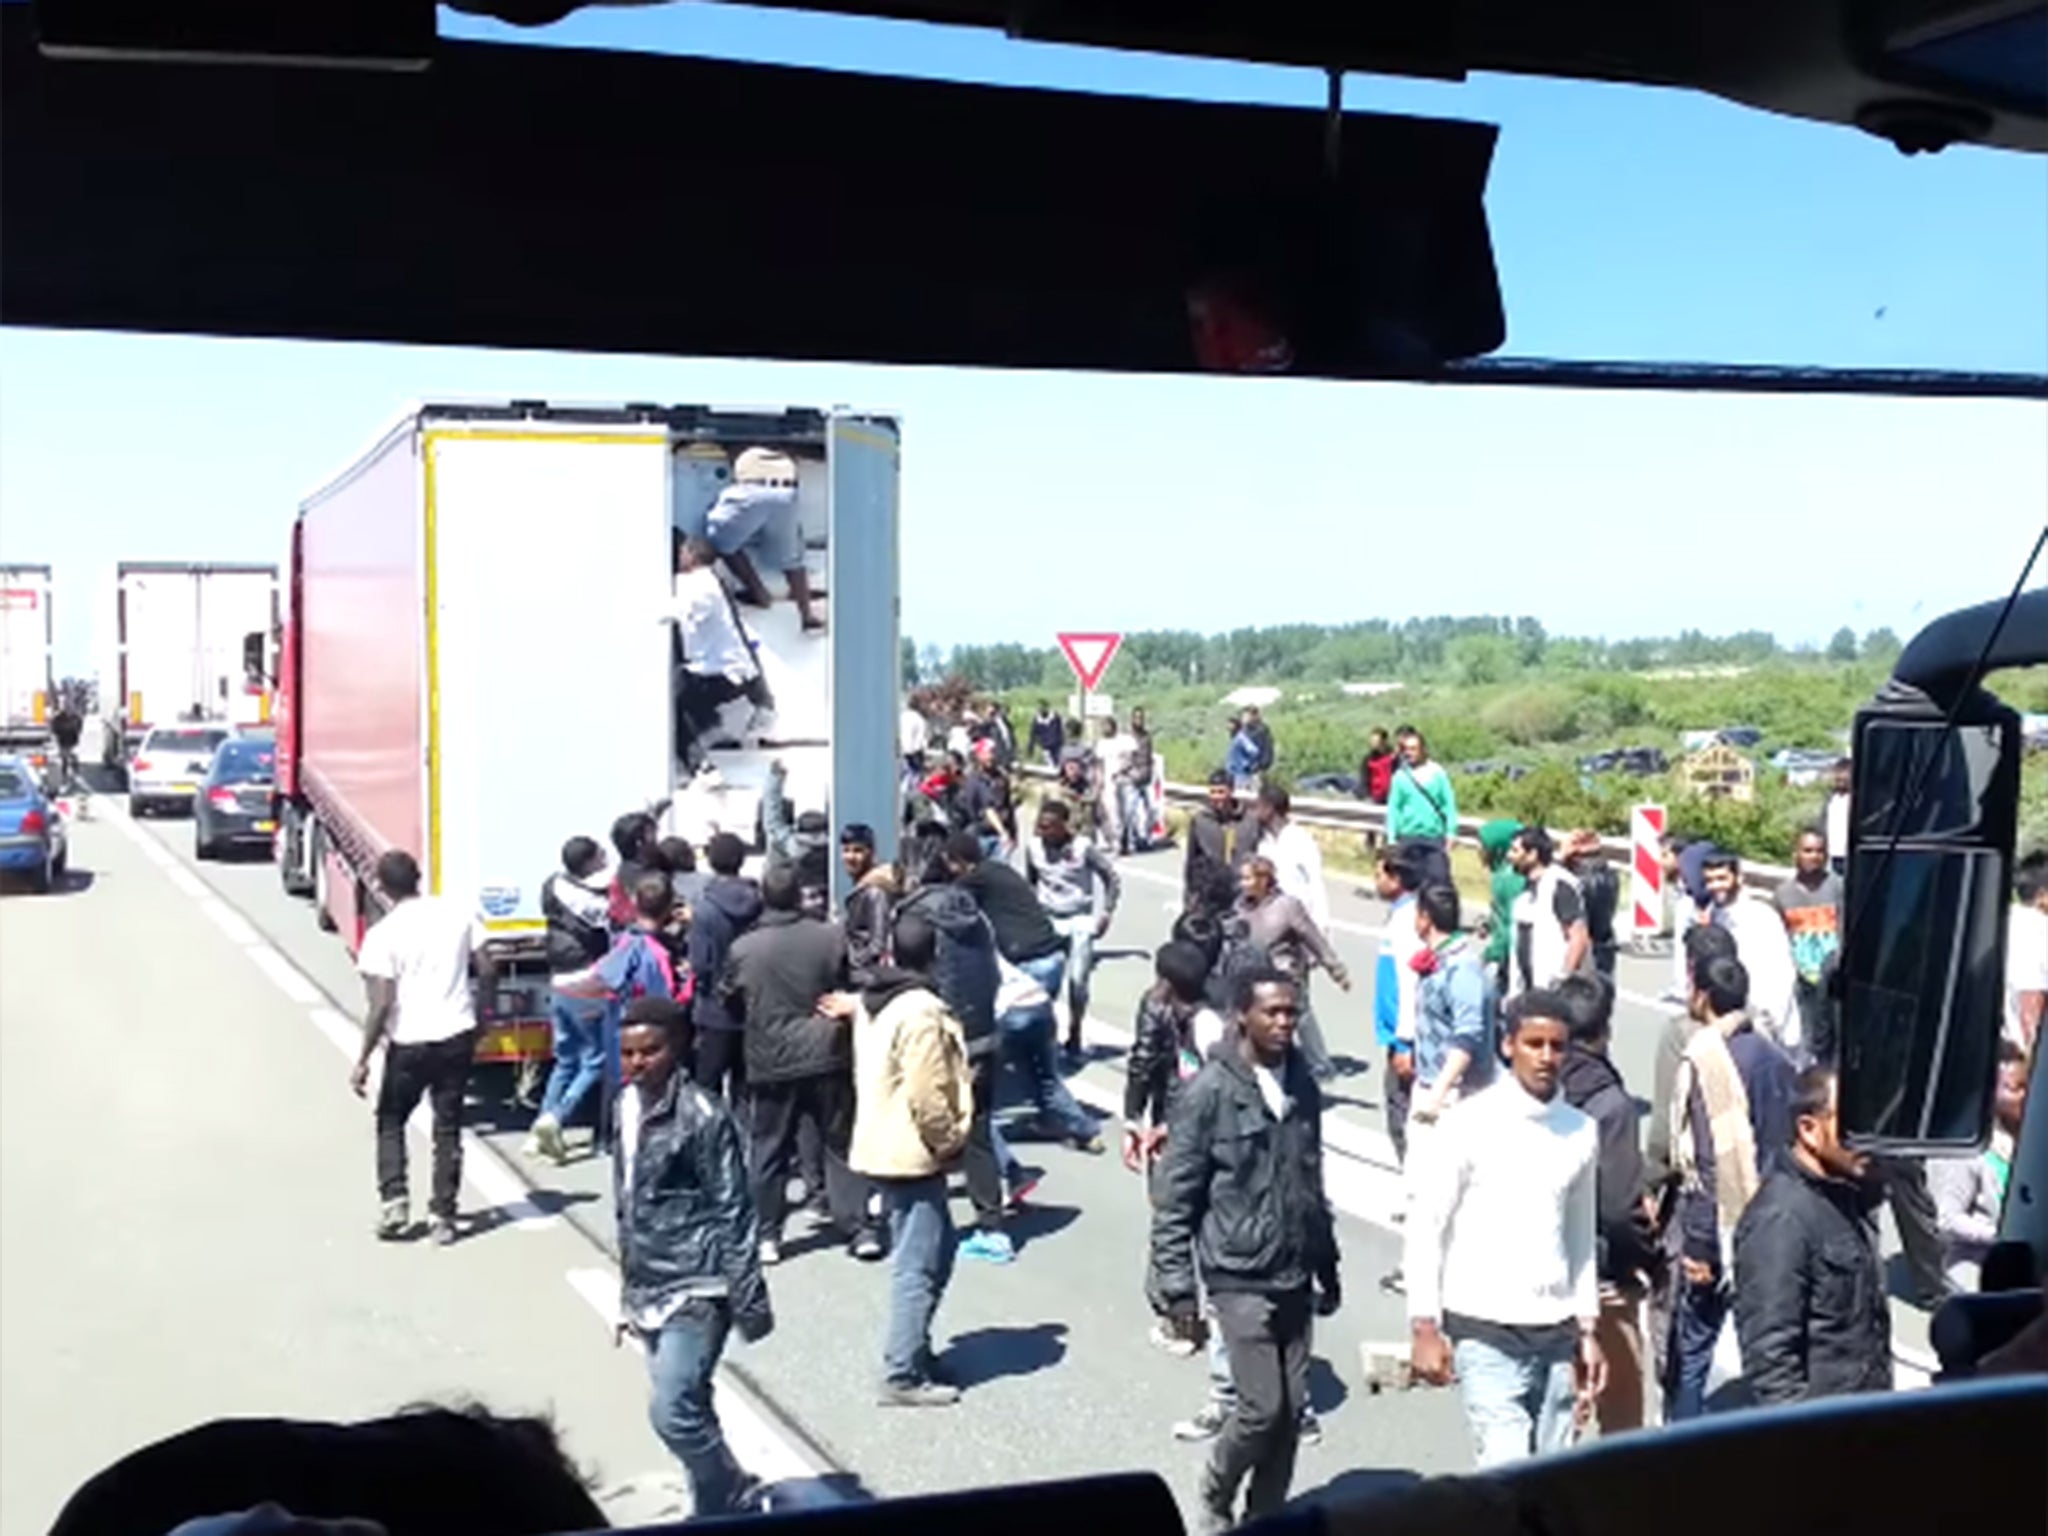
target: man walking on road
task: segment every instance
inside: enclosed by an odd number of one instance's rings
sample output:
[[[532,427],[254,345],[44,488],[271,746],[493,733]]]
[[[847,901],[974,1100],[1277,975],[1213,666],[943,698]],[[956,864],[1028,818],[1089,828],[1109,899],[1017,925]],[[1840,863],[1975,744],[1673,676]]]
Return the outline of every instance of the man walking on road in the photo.
[[[1840,945],[1843,881],[1830,869],[1825,833],[1814,827],[1800,833],[1795,846],[1795,874],[1776,891],[1772,902],[1788,934],[1796,978],[1796,998],[1803,1040],[1814,1061],[1831,1065],[1836,1053],[1834,1006],[1825,991],[1825,981]]]
[[[1734,1236],[1734,1313],[1747,1382],[1760,1404],[1792,1403],[1847,1393],[1889,1390],[1893,1383],[1890,1318],[1874,1220],[1875,1192],[1867,1182],[1868,1160],[1840,1143],[1836,1079],[1827,1068],[1810,1068],[1796,1081],[1791,1108],[1795,1130],[1790,1159],[1777,1167],[1750,1203]]]
[[[692,1004],[695,1048],[694,1079],[712,1093],[721,1093],[737,1113],[745,1103],[747,1090],[743,1021],[716,987],[734,941],[755,926],[762,914],[761,892],[755,882],[740,876],[746,855],[745,845],[734,833],[715,833],[706,846],[706,859],[712,871],[693,910],[688,939],[689,966],[695,980]]]
[[[1244,938],[1278,970],[1295,982],[1298,1008],[1297,1043],[1306,1065],[1319,1083],[1334,1078],[1338,1072],[1308,1000],[1308,979],[1313,969],[1321,965],[1344,992],[1352,989],[1349,974],[1333,946],[1299,899],[1279,889],[1273,861],[1260,854],[1244,865],[1241,897],[1234,918]]]
[[[858,1103],[852,1142],[852,1166],[880,1189],[893,1251],[890,1310],[880,1402],[884,1407],[947,1407],[959,1399],[959,1388],[941,1380],[931,1343],[931,1323],[952,1274],[956,1238],[948,1204],[946,1169],[963,1151],[974,1110],[964,1035],[931,983],[938,934],[914,914],[905,914],[895,925],[894,964],[877,971],[861,995],[831,998],[826,1006],[851,1019]]]
[[[1515,909],[1515,948],[1511,968],[1511,995],[1532,989],[1553,987],[1558,980],[1588,967],[1592,941],[1578,879],[1558,863],[1550,833],[1542,827],[1524,827],[1509,846],[1509,860],[1528,884]]]
[[[1335,1228],[1323,1187],[1320,1091],[1293,1046],[1298,1010],[1294,984],[1278,971],[1262,970],[1240,976],[1233,1001],[1238,1029],[1181,1095],[1169,1126],[1152,1227],[1151,1301],[1184,1334],[1198,1315],[1198,1275],[1224,1339],[1236,1399],[1200,1478],[1198,1530],[1218,1533],[1235,1524],[1241,1487],[1246,1519],[1272,1514],[1286,1501],[1298,1448],[1300,1408],[1306,1403],[1312,1318],[1333,1313],[1340,1302]]]
[[[1264,720],[1259,706],[1253,705],[1245,709],[1243,720],[1243,731],[1257,750],[1252,772],[1263,781],[1264,776],[1272,773],[1276,762],[1276,752],[1271,729]]]
[[[1809,1059],[1808,1043],[1803,1039],[1790,941],[1784,923],[1770,900],[1744,890],[1739,855],[1717,847],[1702,859],[1702,878],[1711,901],[1711,921],[1730,932],[1749,980],[1749,1013],[1755,1025],[1797,1060]]]
[[[769,869],[762,879],[763,915],[758,925],[734,941],[717,989],[744,1020],[746,1071],[752,1107],[752,1172],[764,1263],[780,1262],[791,1163],[805,1120],[812,1124],[823,1148],[829,1218],[849,1240],[854,1257],[869,1261],[883,1257],[884,1246],[867,1213],[865,1186],[846,1165],[855,1111],[851,1045],[843,1022],[819,1013],[820,1000],[843,989],[847,980],[846,943],[836,927],[802,913],[799,880],[793,867]]]
[[[1386,1065],[1384,1105],[1388,1135],[1399,1158],[1405,1159],[1409,1116],[1415,1070],[1416,1005],[1420,976],[1409,962],[1423,946],[1415,919],[1416,873],[1402,851],[1389,846],[1381,849],[1376,874],[1376,894],[1390,907],[1376,963],[1373,999],[1376,1041],[1384,1053]],[[1399,1290],[1399,1269],[1383,1279],[1383,1288]]]
[[[1409,964],[1418,977],[1409,1127],[1411,1138],[1430,1133],[1451,1106],[1490,1082],[1494,1064],[1494,1001],[1476,941],[1459,931],[1460,901],[1455,887],[1429,885],[1414,897],[1414,923],[1419,945]]]
[[[1239,868],[1256,840],[1257,828],[1249,825],[1236,799],[1230,774],[1220,768],[1209,775],[1206,804],[1196,810],[1188,823],[1182,890],[1183,910],[1208,909],[1214,893],[1223,888],[1235,889]]]
[[[1458,1383],[1481,1471],[1565,1448],[1577,1413],[1587,1411],[1605,1386],[1606,1364],[1596,1336],[1600,1313],[1596,1260],[1598,1134],[1591,1119],[1565,1101],[1558,1084],[1568,1047],[1567,1003],[1553,991],[1539,988],[1519,995],[1506,1009],[1510,1075],[1446,1113],[1435,1135],[1412,1151],[1417,1193],[1405,1232],[1413,1371],[1425,1383]]]
[[[1423,884],[1452,885],[1448,856],[1449,840],[1457,833],[1458,813],[1454,788],[1445,769],[1429,759],[1426,741],[1418,730],[1404,725],[1396,735],[1402,760],[1393,773],[1387,801],[1387,836],[1390,843],[1416,845],[1426,856],[1419,873]]]
[[[1064,724],[1060,716],[1053,711],[1047,701],[1041,700],[1030,726],[1029,745],[1032,750],[1041,755],[1048,767],[1058,768],[1065,741]]]
[[[634,1335],[645,1348],[651,1384],[650,1417],[657,1435],[683,1466],[692,1490],[693,1515],[700,1518],[747,1511],[759,1505],[760,1481],[741,1469],[724,1440],[713,1398],[713,1377],[731,1329],[752,1343],[766,1337],[774,1323],[758,1256],[756,1220],[739,1126],[723,1103],[688,1078],[691,1045],[685,1012],[671,1000],[646,996],[627,1005],[620,1033],[624,1075],[613,1170],[622,1294],[615,1340]]]
[[[1083,1046],[1083,1030],[1090,1003],[1096,942],[1107,933],[1121,896],[1121,882],[1112,860],[1091,840],[1073,832],[1065,804],[1048,800],[1041,807],[1034,836],[1025,843],[1023,872],[1056,931],[1065,938],[1067,949],[1065,983],[1069,1014],[1066,1039],[1066,1052],[1078,1058]]]
[[[470,974],[474,962],[477,988],[488,998],[496,974],[480,920],[444,897],[420,895],[421,872],[412,854],[390,849],[376,861],[376,885],[393,906],[365,934],[356,962],[367,988],[368,1010],[361,1049],[348,1081],[358,1097],[366,1095],[370,1064],[380,1045],[388,1043],[376,1107],[376,1164],[382,1207],[376,1235],[389,1241],[411,1233],[405,1125],[423,1094],[431,1101],[433,1121],[433,1168],[428,1227],[436,1245],[455,1242],[466,1088],[474,1053],[478,1014]]]

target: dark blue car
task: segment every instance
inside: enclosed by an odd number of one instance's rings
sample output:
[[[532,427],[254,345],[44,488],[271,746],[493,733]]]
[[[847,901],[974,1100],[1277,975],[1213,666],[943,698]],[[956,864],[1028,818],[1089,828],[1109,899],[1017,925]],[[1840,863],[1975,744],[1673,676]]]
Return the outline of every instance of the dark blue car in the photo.
[[[0,757],[0,873],[26,876],[37,892],[49,892],[63,876],[68,858],[68,847],[62,818],[32,767],[19,757]]]

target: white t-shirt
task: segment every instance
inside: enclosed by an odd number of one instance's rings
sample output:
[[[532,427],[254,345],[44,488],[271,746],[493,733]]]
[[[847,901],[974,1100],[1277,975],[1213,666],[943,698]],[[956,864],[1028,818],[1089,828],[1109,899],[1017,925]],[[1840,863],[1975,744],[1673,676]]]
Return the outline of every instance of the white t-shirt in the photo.
[[[674,615],[679,626],[687,670],[701,676],[726,676],[737,682],[752,676],[755,668],[753,656],[735,620],[731,604],[713,567],[702,566],[676,575]]]
[[[1824,828],[1828,854],[1831,859],[1846,859],[1850,851],[1850,796],[1844,792],[1832,792],[1826,802],[1824,810]]]
[[[1284,1120],[1287,1111],[1288,1102],[1284,1087],[1277,1073],[1272,1068],[1254,1064],[1253,1071],[1255,1081],[1268,1108],[1276,1120]]]
[[[2038,908],[2016,904],[2009,908],[2007,943],[2006,998],[2004,1034],[2025,1048],[2020,1013],[2020,995],[2030,991],[2048,992],[2048,913]]]
[[[915,709],[906,708],[900,715],[899,730],[902,753],[907,756],[923,754],[927,749],[929,741],[929,726],[924,716]]]
[[[396,982],[396,1004],[389,1034],[392,1044],[419,1044],[445,1040],[476,1027],[470,980],[470,961],[473,946],[484,941],[481,921],[444,897],[422,896],[401,902],[367,931],[356,961],[361,975]]]

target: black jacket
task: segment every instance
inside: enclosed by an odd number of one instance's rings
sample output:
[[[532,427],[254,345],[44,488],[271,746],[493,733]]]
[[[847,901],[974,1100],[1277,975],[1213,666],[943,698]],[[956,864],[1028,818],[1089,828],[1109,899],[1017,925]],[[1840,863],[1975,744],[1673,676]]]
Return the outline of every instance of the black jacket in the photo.
[[[972,896],[955,884],[929,883],[912,892],[900,905],[897,916],[914,914],[933,927],[939,938],[929,983],[961,1026],[969,1058],[987,1055],[997,1047],[995,999],[1000,989],[1000,973],[993,929]]]
[[[1262,718],[1245,726],[1247,733],[1256,745],[1258,753],[1256,771],[1263,773],[1271,770],[1275,762],[1275,751],[1271,729]]]
[[[727,1108],[678,1069],[644,1113],[638,1148],[613,1147],[614,1190],[624,1302],[630,1316],[707,1282],[723,1283],[735,1325],[747,1339],[759,1339],[772,1329],[773,1316],[759,1261],[759,1234],[740,1128]],[[625,1190],[626,1157],[632,1157],[632,1186]]]
[[[1580,890],[1590,941],[1596,949],[1613,949],[1616,944],[1615,922],[1619,900],[1618,877],[1613,867],[1604,857],[1593,855],[1570,864],[1570,870],[1580,882]]]
[[[1185,907],[1203,906],[1215,916],[1229,909],[1236,899],[1236,881],[1243,864],[1251,857],[1257,841],[1257,829],[1242,813],[1220,818],[1209,806],[1202,806],[1189,820],[1183,878],[1183,903]]]
[[[1638,1276],[1654,1275],[1660,1260],[1650,1223],[1642,1210],[1644,1171],[1638,1135],[1638,1111],[1618,1071],[1608,1057],[1574,1045],[1566,1055],[1559,1081],[1567,1102],[1595,1119],[1599,1137],[1597,1258],[1599,1278],[1609,1283],[1640,1287]]]
[[[1061,951],[1064,940],[1053,927],[1029,882],[1008,864],[986,858],[956,882],[975,900],[992,925],[1000,953],[1014,964]]]
[[[1042,753],[1050,760],[1056,760],[1064,744],[1064,726],[1060,717],[1055,716],[1034,717],[1029,731],[1029,744],[1035,750]]]
[[[1274,1119],[1240,1050],[1221,1050],[1182,1091],[1170,1122],[1152,1222],[1150,1300],[1160,1312],[1195,1300],[1198,1276],[1209,1291],[1283,1293],[1335,1287],[1339,1260],[1331,1211],[1324,1191],[1320,1134],[1321,1093],[1298,1052],[1290,1052],[1281,1076],[1288,1103],[1285,1119]]]
[[[1194,1053],[1193,1023],[1200,1004],[1186,1004],[1157,985],[1146,992],[1139,1004],[1133,1041],[1127,1057],[1123,1118],[1129,1124],[1166,1125],[1188,1082],[1182,1078],[1183,1061]]]
[[[1789,1158],[1763,1184],[1742,1215],[1734,1237],[1734,1309],[1746,1379],[1761,1404],[1782,1403],[1855,1392],[1890,1390],[1893,1378],[1887,1294],[1874,1221],[1873,1191],[1846,1181],[1816,1176]]]
[[[539,903],[546,926],[545,955],[551,976],[584,969],[604,958],[613,939],[608,921],[609,880],[594,886],[583,884],[561,870],[544,880]]]
[[[697,980],[692,1010],[695,1028],[738,1031],[744,1020],[728,1006],[717,985],[734,941],[758,922],[763,908],[759,890],[753,882],[736,876],[713,875],[704,885],[697,902],[693,904],[687,951],[690,969]]]
[[[847,896],[843,920],[853,985],[864,988],[877,970],[887,962],[891,950],[893,913],[897,898],[894,871],[883,865],[869,871]]]
[[[847,952],[843,935],[830,924],[798,913],[772,910],[732,944],[718,988],[735,1015],[744,1019],[746,1073],[750,1083],[765,1084],[851,1071],[851,1036],[845,1022],[817,1014],[819,997],[848,986]]]

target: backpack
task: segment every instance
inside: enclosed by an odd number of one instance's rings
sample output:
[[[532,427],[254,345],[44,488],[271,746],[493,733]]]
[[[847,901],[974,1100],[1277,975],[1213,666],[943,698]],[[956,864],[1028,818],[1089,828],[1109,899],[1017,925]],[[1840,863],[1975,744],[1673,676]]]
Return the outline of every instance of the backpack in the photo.
[[[688,1001],[690,988],[678,986],[674,965],[667,948],[652,935],[637,929],[620,935],[614,946],[614,953],[630,946],[622,981],[618,990],[618,998],[624,1002],[651,995],[681,1002]]]
[[[936,944],[931,974],[932,985],[970,1043],[993,1035],[1001,976],[992,929],[971,897],[950,887],[927,887],[931,894],[915,893],[898,909],[898,916],[913,912],[934,929]]]

